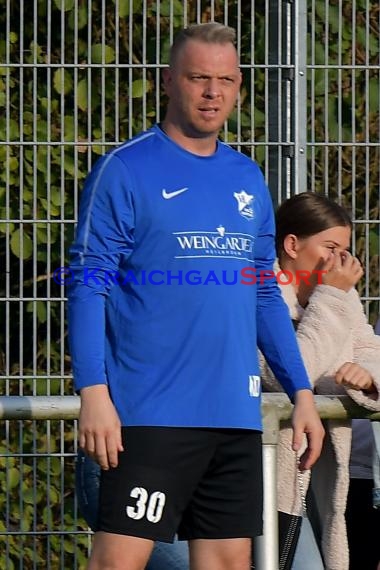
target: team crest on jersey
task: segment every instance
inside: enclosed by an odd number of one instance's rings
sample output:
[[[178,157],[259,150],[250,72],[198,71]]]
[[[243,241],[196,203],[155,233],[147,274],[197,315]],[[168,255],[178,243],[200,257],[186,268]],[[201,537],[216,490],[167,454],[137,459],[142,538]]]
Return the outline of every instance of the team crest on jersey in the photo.
[[[241,216],[242,216],[248,220],[254,219],[254,211],[253,206],[254,196],[247,194],[245,190],[241,190],[240,192],[234,192],[233,196],[236,198],[238,205],[238,210]]]

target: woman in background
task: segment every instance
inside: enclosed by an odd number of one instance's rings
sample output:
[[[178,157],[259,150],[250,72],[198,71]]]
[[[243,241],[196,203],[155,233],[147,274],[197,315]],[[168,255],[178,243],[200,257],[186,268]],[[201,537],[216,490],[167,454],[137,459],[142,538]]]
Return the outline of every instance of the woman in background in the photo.
[[[349,216],[342,207],[323,196],[308,192],[291,197],[280,206],[276,215],[276,240],[279,268],[283,271],[281,289],[297,331],[297,336],[303,358],[316,394],[348,395],[358,403],[373,411],[380,410],[379,392],[380,388],[380,340],[367,322],[360,299],[355,287],[363,273],[360,262],[349,253],[352,225]],[[301,474],[297,468],[297,458],[291,447],[292,437],[290,427],[285,425],[280,431],[278,451],[278,504],[280,512],[293,515],[303,515],[300,538],[292,568],[296,570],[349,570],[349,552],[345,519],[345,513],[349,482],[349,465],[351,446],[351,421],[329,421],[325,422],[326,435],[321,456],[312,470],[308,500],[313,497],[314,515],[314,530],[303,509],[311,473]],[[379,540],[362,547],[362,560],[366,559],[370,547],[374,554],[375,563],[362,565],[359,569],[375,570],[380,559]],[[282,391],[281,387],[263,361],[263,386],[267,391]],[[318,542],[323,556],[319,554]]]

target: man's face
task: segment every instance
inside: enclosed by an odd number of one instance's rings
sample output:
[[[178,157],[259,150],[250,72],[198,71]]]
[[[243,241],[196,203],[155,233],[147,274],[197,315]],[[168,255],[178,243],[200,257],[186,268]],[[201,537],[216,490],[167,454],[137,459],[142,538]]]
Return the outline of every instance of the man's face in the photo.
[[[188,40],[176,57],[173,67],[164,71],[164,86],[169,99],[167,114],[167,119],[186,136],[196,138],[205,138],[211,136],[216,136],[234,107],[238,95],[241,82],[241,77],[236,50],[231,43],[223,44],[210,44],[195,40]]]

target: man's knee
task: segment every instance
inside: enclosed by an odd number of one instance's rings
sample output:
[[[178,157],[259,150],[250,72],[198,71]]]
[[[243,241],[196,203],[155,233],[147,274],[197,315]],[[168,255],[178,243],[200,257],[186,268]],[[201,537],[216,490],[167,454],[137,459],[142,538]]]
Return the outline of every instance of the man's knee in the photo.
[[[102,532],[95,533],[95,536],[92,551],[87,570],[144,570],[151,554],[154,543],[150,540],[134,537]]]
[[[251,539],[245,538],[238,538],[234,539],[203,540],[199,539],[190,541],[190,558],[192,570],[249,570],[251,567],[251,561],[252,543]]]

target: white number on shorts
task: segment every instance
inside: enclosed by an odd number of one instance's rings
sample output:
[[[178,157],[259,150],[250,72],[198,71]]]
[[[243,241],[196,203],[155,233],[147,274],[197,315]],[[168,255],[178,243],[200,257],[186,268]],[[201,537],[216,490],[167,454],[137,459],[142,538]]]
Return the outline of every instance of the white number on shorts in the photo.
[[[148,494],[146,489],[140,487],[136,487],[131,490],[130,496],[137,499],[135,507],[127,506],[126,511],[127,515],[131,518],[138,520],[144,517],[146,509],[146,503],[148,498]]]
[[[147,518],[149,522],[156,523],[160,521],[165,503],[166,497],[164,493],[157,491],[150,496],[147,511]]]
[[[131,491],[130,496],[137,499],[136,503],[134,507],[128,506],[126,508],[126,515],[136,520],[142,519],[145,515],[149,522],[156,523],[161,520],[163,509],[166,501],[166,497],[164,493],[157,491],[155,492],[149,497],[147,490],[141,487],[136,487]]]

